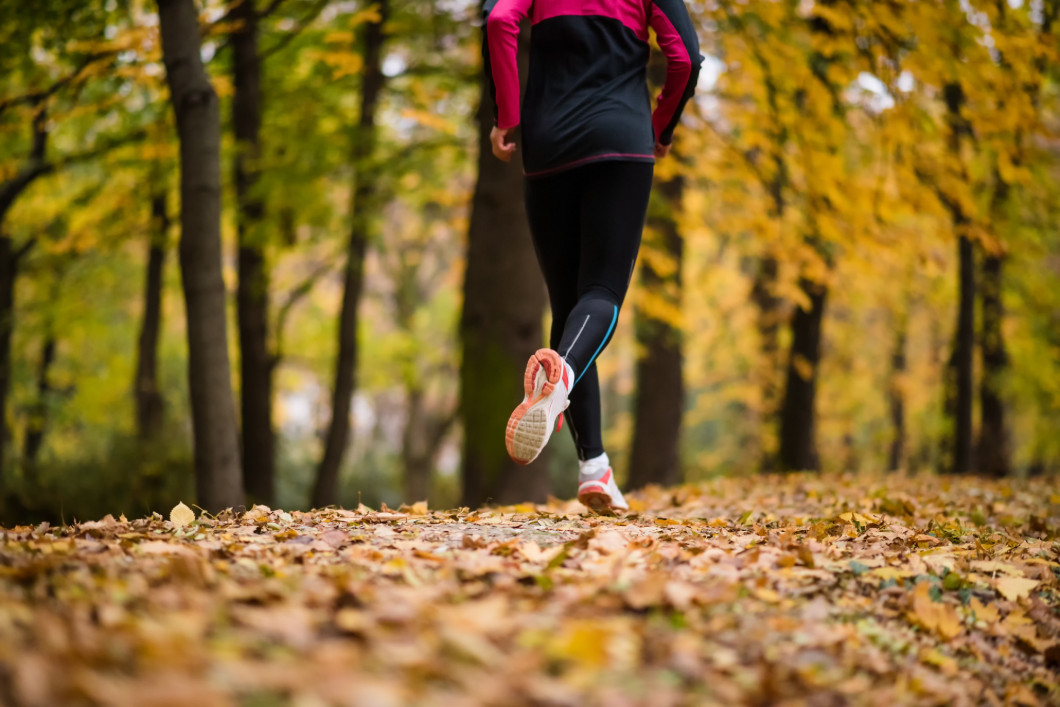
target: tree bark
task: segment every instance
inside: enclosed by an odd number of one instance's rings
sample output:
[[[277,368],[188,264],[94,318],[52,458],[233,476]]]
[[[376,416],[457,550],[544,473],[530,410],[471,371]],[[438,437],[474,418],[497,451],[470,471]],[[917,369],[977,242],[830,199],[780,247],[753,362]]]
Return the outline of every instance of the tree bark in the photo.
[[[815,441],[815,400],[817,373],[820,360],[820,344],[827,289],[825,285],[802,278],[799,285],[810,301],[810,309],[796,308],[792,322],[793,339],[787,367],[785,392],[781,412],[778,462],[782,471],[817,470],[818,462]]]
[[[944,200],[950,212],[954,231],[957,237],[959,291],[957,321],[952,350],[948,365],[946,388],[946,411],[952,422],[952,446],[949,471],[959,474],[971,473],[973,465],[973,413],[974,391],[973,368],[975,339],[974,320],[976,293],[974,254],[974,246],[965,232],[970,221],[958,202],[951,197],[944,195]],[[961,86],[956,83],[947,83],[944,88],[943,95],[947,110],[949,150],[953,158],[959,160],[963,136],[969,130],[965,120],[960,114],[965,99]]]
[[[11,386],[11,345],[14,326],[14,306],[15,284],[20,259],[33,245],[33,240],[21,249],[16,249],[12,239],[3,231],[6,215],[17,199],[36,179],[51,171],[52,167],[46,160],[47,135],[45,110],[41,109],[36,114],[32,124],[32,147],[28,162],[12,178],[0,183],[0,483],[7,468],[9,429],[7,425],[7,402]]]
[[[891,380],[889,388],[889,404],[893,435],[889,452],[888,470],[896,470],[902,468],[906,455],[905,448],[906,444],[905,405],[902,382],[907,370],[907,356],[906,352],[908,333],[908,316],[904,313],[899,317],[896,328],[894,348],[891,359]]]
[[[13,247],[12,239],[3,234],[0,238],[0,479],[7,468],[7,442],[9,438],[9,429],[7,423],[7,401],[11,385],[11,359],[12,337],[14,326],[14,306],[15,280],[17,273],[18,260]]]
[[[254,0],[233,0],[231,15],[238,27],[232,34],[234,92],[232,114],[236,146],[234,169],[237,203],[238,263],[237,310],[240,346],[243,483],[250,502],[273,506],[275,479],[275,439],[272,416],[272,362],[268,349],[268,313],[269,275],[266,262],[264,237],[261,228],[265,209],[259,192],[261,147],[261,63],[258,51],[258,17]]]
[[[152,219],[149,249],[144,288],[144,311],[138,343],[136,378],[134,383],[137,429],[139,437],[143,440],[153,439],[160,433],[164,415],[164,401],[159,388],[157,373],[157,352],[161,326],[161,307],[164,265],[166,257],[167,237],[170,226],[165,190],[161,189],[152,196]]]
[[[463,352],[461,367],[460,416],[464,431],[462,463],[463,505],[474,507],[490,502],[545,501],[550,491],[547,448],[532,464],[520,467],[508,457],[504,442],[504,429],[509,415],[523,397],[522,380],[528,357],[541,346],[544,339],[542,315],[547,299],[531,241],[523,196],[523,178],[519,164],[501,162],[492,155],[489,134],[493,124],[489,90],[484,85],[477,117],[479,126],[478,176],[472,202],[460,333]],[[520,73],[524,78],[528,50],[527,31],[520,35]]]
[[[983,378],[980,389],[981,425],[978,447],[978,468],[980,473],[995,477],[1002,477],[1010,474],[1010,441],[1005,420],[1005,408],[1002,396],[1002,382],[1010,363],[1004,342],[1002,324],[1005,316],[1001,297],[1004,256],[1000,253],[989,253],[983,258],[982,275],[981,302],[982,328],[981,339],[983,370]]]
[[[352,153],[354,180],[352,191],[352,218],[344,280],[344,289],[339,326],[338,348],[330,423],[327,430],[324,453],[318,469],[312,496],[312,506],[321,507],[337,503],[339,471],[348,446],[350,431],[350,406],[355,387],[358,355],[357,338],[359,306],[364,284],[364,261],[374,216],[378,206],[372,161],[377,138],[375,121],[378,104],[385,80],[382,70],[382,50],[385,42],[384,27],[389,11],[389,0],[380,0],[379,5],[379,21],[366,23],[363,28],[362,43],[364,61],[359,122],[353,136]]]
[[[636,339],[639,354],[636,369],[637,390],[634,408],[634,426],[628,486],[633,490],[651,484],[670,486],[681,482],[680,448],[679,444],[684,404],[682,328],[674,323],[651,318],[646,312],[637,311]],[[653,245],[662,248],[675,267],[672,273],[661,275],[646,263],[642,263],[640,273],[641,285],[644,291],[663,297],[679,312],[681,302],[683,241],[674,214],[681,209],[684,187],[683,178],[679,176],[660,183],[658,191],[664,212],[651,218],[651,228],[645,236],[662,241]]]
[[[766,438],[772,439],[772,427],[775,423],[780,395],[780,360],[779,329],[782,316],[782,299],[775,294],[778,278],[779,264],[777,258],[771,253],[766,253],[758,263],[751,292],[751,299],[756,308],[756,327],[758,332],[760,361],[758,368],[758,382],[761,392],[761,407],[756,413],[761,422],[756,441],[760,449],[759,464],[763,472],[772,472],[776,466],[776,449]],[[782,201],[777,201],[777,207],[782,210]],[[779,212],[772,214],[779,219]]]
[[[956,474],[971,473],[973,464],[973,415],[974,387],[973,372],[975,339],[974,324],[975,296],[975,269],[973,243],[963,235],[958,237],[959,277],[959,299],[956,330],[949,365],[949,375],[954,387],[951,408],[954,428],[953,439],[953,452],[950,471]]]
[[[55,359],[57,343],[53,332],[49,330],[45,336],[41,349],[41,357],[38,368],[37,377],[37,398],[30,407],[23,446],[23,462],[25,466],[31,473],[36,469],[39,453],[43,445],[44,436],[47,425],[49,396],[52,390],[49,381],[49,373]]]
[[[197,9],[193,0],[158,0],[163,57],[180,140],[181,185],[181,236],[179,252],[187,318],[189,362],[188,367],[193,426],[198,504],[212,512],[243,504],[239,448],[228,356],[225,288],[221,270],[221,250],[220,125],[218,99],[201,62]]]
[[[441,417],[432,413],[425,403],[425,395],[423,389],[413,385],[407,392],[407,401],[409,416],[403,433],[402,458],[404,472],[405,500],[410,503],[429,499],[432,473],[440,448],[454,421],[454,416]]]

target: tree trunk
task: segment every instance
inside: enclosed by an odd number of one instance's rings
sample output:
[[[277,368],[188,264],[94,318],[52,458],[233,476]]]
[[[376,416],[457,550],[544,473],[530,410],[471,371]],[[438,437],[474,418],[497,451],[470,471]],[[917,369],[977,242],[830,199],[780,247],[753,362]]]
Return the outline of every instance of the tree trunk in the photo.
[[[237,309],[240,345],[243,482],[250,502],[273,506],[275,478],[275,440],[272,417],[272,364],[268,350],[268,304],[269,280],[264,249],[264,235],[261,228],[264,210],[260,192],[261,62],[259,57],[256,3],[252,0],[233,0],[231,15],[238,25],[232,36],[234,87],[232,114],[236,144],[234,167],[237,203],[238,269]]]
[[[193,426],[198,504],[212,512],[243,504],[238,435],[233,400],[227,340],[225,289],[221,271],[221,248],[220,127],[218,99],[201,62],[197,8],[193,0],[158,0],[163,57],[180,139],[181,184],[181,236],[179,253],[188,327],[189,381]]]
[[[48,409],[51,387],[49,383],[49,373],[55,358],[57,344],[54,334],[49,328],[41,347],[41,358],[38,369],[37,378],[37,398],[30,407],[23,447],[23,462],[26,468],[32,472],[36,469],[39,453],[43,445],[44,436],[47,425]]]
[[[786,384],[780,420],[780,445],[778,459],[780,467],[783,471],[816,470],[818,465],[815,441],[815,399],[817,372],[819,364],[822,324],[827,293],[825,285],[802,279],[799,286],[810,300],[810,309],[796,308],[792,323],[793,338],[786,374]]]
[[[943,200],[950,212],[954,232],[957,238],[959,291],[957,321],[945,382],[945,412],[951,421],[951,429],[944,438],[943,445],[949,447],[949,471],[958,474],[970,473],[973,465],[973,402],[974,392],[973,367],[975,336],[974,330],[975,282],[974,248],[966,233],[969,220],[956,199],[943,193]],[[968,131],[967,121],[960,114],[965,99],[961,85],[952,81],[944,86],[943,97],[947,111],[948,141],[949,152],[954,160],[960,160],[962,139]]]
[[[404,470],[405,492],[404,496],[407,503],[412,503],[429,498],[433,450],[427,448],[424,428],[426,412],[423,402],[423,391],[414,388],[409,390],[407,403],[409,416],[403,433],[402,456]]]
[[[455,419],[452,415],[444,417],[432,414],[426,405],[423,388],[412,386],[407,391],[407,402],[409,413],[408,421],[403,432],[402,457],[404,472],[405,500],[410,503],[429,499],[432,474],[439,451]]]
[[[1002,395],[1002,383],[1009,363],[1002,330],[1004,311],[1001,296],[1003,264],[1003,255],[999,253],[985,254],[983,265],[981,297],[982,315],[982,334],[981,338],[983,369],[983,377],[980,390],[981,414],[981,425],[978,448],[979,473],[1001,478],[1010,472],[1010,442],[1005,422],[1005,411]]]
[[[7,442],[9,438],[9,429],[7,423],[7,401],[11,385],[11,360],[12,338],[14,326],[14,295],[18,261],[11,238],[0,235],[0,480],[7,469]]]
[[[761,406],[757,414],[762,423],[759,430],[757,443],[760,447],[760,464],[762,472],[772,472],[776,466],[776,454],[771,427],[776,417],[780,392],[780,366],[779,327],[782,315],[782,299],[775,294],[779,267],[777,258],[771,253],[767,253],[759,260],[750,297],[757,310],[756,325],[759,337],[760,363],[758,369],[758,382],[761,392]],[[777,200],[777,208],[782,210],[784,202]],[[776,218],[781,217],[775,213]]]
[[[484,85],[477,118],[479,126],[478,176],[470,216],[463,306],[460,330],[463,353],[461,367],[460,414],[464,432],[462,463],[463,504],[473,508],[489,501],[503,503],[546,500],[550,490],[547,447],[531,465],[519,466],[508,457],[504,442],[504,429],[511,412],[523,397],[522,381],[527,359],[544,342],[543,319],[546,295],[531,241],[523,196],[523,178],[519,164],[501,162],[492,155],[489,134],[493,124],[489,91]],[[520,34],[520,73],[524,78],[528,48],[527,31]],[[521,135],[515,134],[516,143],[521,144]]]
[[[907,356],[906,352],[908,333],[908,315],[904,313],[899,317],[896,328],[895,341],[891,359],[891,379],[889,389],[889,404],[893,433],[889,454],[888,470],[896,470],[902,468],[905,458],[906,433],[905,422],[905,405],[902,382],[907,370]]]
[[[359,123],[353,136],[352,157],[355,172],[352,193],[352,219],[344,281],[344,293],[341,307],[337,358],[331,417],[327,432],[323,457],[318,469],[312,496],[312,506],[321,507],[337,503],[339,471],[349,443],[351,401],[354,391],[358,355],[357,338],[359,307],[364,281],[364,262],[372,223],[378,207],[372,161],[377,140],[375,121],[378,104],[385,80],[382,70],[382,50],[385,40],[384,27],[389,11],[388,0],[379,2],[379,21],[364,24],[362,38],[364,63]]]
[[[22,169],[11,178],[0,184],[0,484],[7,469],[9,429],[7,423],[7,402],[11,386],[11,345],[14,326],[14,305],[15,283],[20,259],[33,246],[34,240],[16,251],[13,241],[4,231],[3,225],[8,212],[20,195],[38,178],[50,172],[53,167],[46,162],[46,150],[48,138],[46,111],[41,108],[35,115],[32,125],[32,148],[29,159]]]
[[[975,269],[973,243],[963,235],[958,237],[959,275],[959,299],[957,324],[949,366],[949,376],[953,387],[951,411],[953,420],[953,452],[950,471],[956,474],[971,473],[973,464],[973,411],[974,391],[973,368],[975,338],[974,325],[975,293]]]
[[[169,224],[165,190],[161,188],[152,198],[152,222],[144,291],[144,310],[138,342],[137,365],[134,389],[138,435],[143,440],[154,439],[161,430],[164,412],[164,401],[159,388],[157,374],[157,353],[161,324],[161,306],[163,279]]]
[[[634,412],[634,426],[628,487],[635,489],[651,484],[670,486],[681,482],[680,451],[679,443],[684,403],[682,329],[677,323],[654,319],[644,312],[638,310],[636,331],[638,355],[636,371],[637,389]],[[658,241],[647,245],[663,249],[674,265],[673,273],[661,275],[642,261],[640,276],[643,290],[665,298],[675,311],[680,311],[681,302],[683,241],[675,217],[681,206],[684,188],[683,178],[679,176],[661,183],[658,188],[663,212],[653,217],[646,237]]]

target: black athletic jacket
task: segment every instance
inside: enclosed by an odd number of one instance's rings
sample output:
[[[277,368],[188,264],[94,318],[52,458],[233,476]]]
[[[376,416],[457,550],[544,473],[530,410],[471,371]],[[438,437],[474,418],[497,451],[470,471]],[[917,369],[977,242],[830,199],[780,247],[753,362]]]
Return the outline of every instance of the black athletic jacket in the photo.
[[[653,161],[654,143],[669,144],[685,104],[694,92],[702,59],[693,25],[682,0],[486,0],[483,57],[493,99],[497,124],[501,129],[522,125],[524,169],[529,177],[561,171],[590,161],[605,160]],[[646,67],[650,52],[648,27],[654,29],[667,61],[667,77],[653,115],[646,80]],[[520,21],[529,15],[533,25],[524,110],[520,122],[520,88],[516,56]]]

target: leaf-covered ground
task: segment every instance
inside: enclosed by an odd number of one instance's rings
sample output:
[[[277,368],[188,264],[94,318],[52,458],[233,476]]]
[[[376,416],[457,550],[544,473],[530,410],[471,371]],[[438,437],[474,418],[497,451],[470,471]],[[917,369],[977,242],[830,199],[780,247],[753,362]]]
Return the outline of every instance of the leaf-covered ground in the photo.
[[[213,518],[176,511],[172,519],[103,520],[62,527],[21,527],[0,531],[0,703],[16,705],[92,704],[191,705],[621,705],[748,704],[873,705],[1060,704],[1060,490],[1050,481],[990,483],[978,479],[793,476],[728,480],[633,495],[633,513],[613,518],[591,516],[575,503],[431,512],[421,505],[397,510],[252,511]]]

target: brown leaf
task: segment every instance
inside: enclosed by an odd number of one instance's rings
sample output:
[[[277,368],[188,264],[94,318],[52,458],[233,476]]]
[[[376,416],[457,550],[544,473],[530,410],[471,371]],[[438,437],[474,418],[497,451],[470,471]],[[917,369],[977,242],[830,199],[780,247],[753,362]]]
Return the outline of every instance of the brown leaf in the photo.
[[[335,549],[339,549],[351,540],[348,532],[336,529],[332,529],[327,531],[320,536],[320,540]]]

